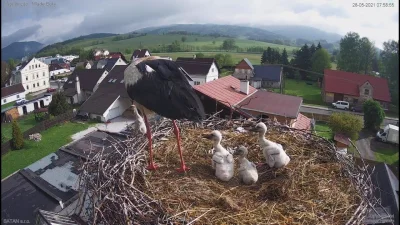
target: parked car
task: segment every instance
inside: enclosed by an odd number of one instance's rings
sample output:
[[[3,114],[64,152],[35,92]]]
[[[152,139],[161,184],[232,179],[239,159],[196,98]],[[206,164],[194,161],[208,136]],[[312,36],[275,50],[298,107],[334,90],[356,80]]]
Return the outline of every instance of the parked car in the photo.
[[[379,140],[383,142],[387,142],[395,144],[399,144],[399,127],[394,125],[388,124],[383,129],[378,132],[377,132],[376,136],[378,139]]]
[[[27,103],[27,100],[23,98],[24,99],[20,99],[16,101],[16,105],[21,105],[25,103],[26,101]]]
[[[350,102],[342,101],[339,101],[332,103],[333,108],[348,110],[350,108],[349,103]]]
[[[57,89],[53,88],[48,88],[47,91],[47,93],[55,92]]]
[[[81,120],[85,121],[89,119],[89,114],[85,112],[79,111],[77,115],[76,114],[76,118]]]
[[[354,106],[350,109],[354,112],[357,112],[362,113],[363,111],[363,105],[357,105],[355,106]]]

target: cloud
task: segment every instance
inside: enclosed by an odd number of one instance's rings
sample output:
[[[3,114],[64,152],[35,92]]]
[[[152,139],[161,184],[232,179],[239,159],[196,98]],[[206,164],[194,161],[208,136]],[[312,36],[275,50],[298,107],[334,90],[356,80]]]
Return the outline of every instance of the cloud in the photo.
[[[314,27],[325,31],[344,35],[351,30],[357,32],[362,36],[366,36],[372,40],[379,46],[388,39],[398,39],[398,2],[395,2],[395,7],[387,8],[360,8],[352,7],[352,2],[345,0],[297,0],[277,1],[249,0],[245,2],[237,0],[221,0],[217,1],[209,0],[182,0],[170,1],[148,0],[115,0],[111,1],[105,0],[66,0],[62,1],[48,0],[53,6],[35,6],[30,5],[24,7],[10,6],[10,2],[25,2],[20,0],[4,0],[2,4],[2,34],[10,35],[20,29],[29,27],[33,24],[39,24],[43,27],[30,37],[47,44],[86,34],[102,32],[113,33],[126,33],[138,29],[150,26],[156,26],[172,24],[198,23],[229,24],[250,24],[254,26],[277,25],[302,25]]]
[[[21,29],[18,30],[11,34],[7,36],[2,37],[1,42],[2,40],[2,48],[7,47],[10,43],[21,41],[35,34],[42,26],[38,24],[36,25],[35,25]]]

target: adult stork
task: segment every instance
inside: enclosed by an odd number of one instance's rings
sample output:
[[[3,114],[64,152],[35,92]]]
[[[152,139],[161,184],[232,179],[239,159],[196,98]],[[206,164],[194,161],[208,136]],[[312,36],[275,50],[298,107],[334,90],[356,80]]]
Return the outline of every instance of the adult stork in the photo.
[[[124,74],[125,86],[130,97],[133,101],[133,103],[143,113],[144,121],[146,126],[149,152],[149,161],[148,170],[156,170],[157,166],[153,161],[153,155],[151,131],[147,115],[154,113],[167,118],[172,119],[174,131],[176,136],[181,165],[177,170],[180,172],[184,172],[190,169],[185,164],[182,154],[179,129],[175,120],[182,119],[187,119],[193,121],[202,121],[205,117],[204,108],[199,98],[189,83],[182,70],[176,63],[170,60],[166,60],[156,56],[141,58],[135,60],[125,69]]]

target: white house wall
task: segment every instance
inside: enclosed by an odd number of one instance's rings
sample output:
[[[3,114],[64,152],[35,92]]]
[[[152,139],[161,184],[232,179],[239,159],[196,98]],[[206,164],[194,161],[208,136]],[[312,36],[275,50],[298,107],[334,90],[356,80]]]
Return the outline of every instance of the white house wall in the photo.
[[[49,79],[50,81],[49,72],[49,66],[46,64],[34,58],[20,71],[20,80],[26,91],[26,93],[36,92],[38,91],[45,90],[50,87],[50,84]]]
[[[211,82],[209,81],[217,80],[219,76],[218,69],[215,63],[214,62],[210,68],[209,72],[206,77],[206,82]]]
[[[19,99],[25,98],[25,94],[23,91],[22,93],[18,93],[13,95],[8,96],[4,98],[2,96],[1,101],[1,105],[8,104],[6,103],[14,102]]]
[[[132,105],[130,99],[128,98],[120,98],[120,97],[115,101],[111,105],[105,112],[102,117],[106,120],[102,122],[115,118],[122,115],[125,111],[126,110]],[[118,108],[119,106],[119,110],[117,115],[115,116],[110,115],[110,111],[115,108]]]
[[[40,101],[43,100],[44,106],[48,106],[52,100],[52,95],[49,95],[44,97],[30,102],[23,105],[18,106],[17,109],[19,113],[20,116],[23,116],[23,107],[26,106],[28,114],[33,111],[35,110],[34,105],[34,104],[36,101],[38,105],[40,109],[41,108]]]

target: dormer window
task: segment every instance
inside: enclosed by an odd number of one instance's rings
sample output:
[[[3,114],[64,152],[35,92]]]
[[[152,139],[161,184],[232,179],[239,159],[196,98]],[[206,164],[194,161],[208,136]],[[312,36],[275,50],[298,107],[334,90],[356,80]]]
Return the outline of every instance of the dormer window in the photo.
[[[364,89],[364,95],[369,95],[369,89]]]

